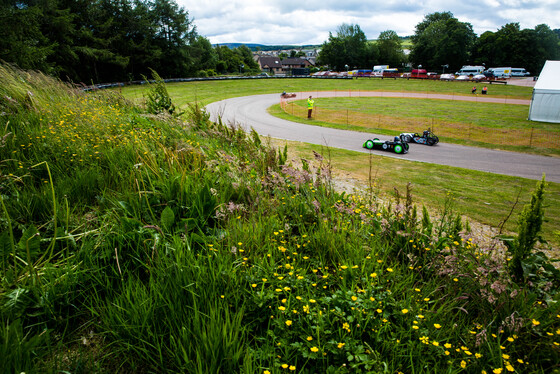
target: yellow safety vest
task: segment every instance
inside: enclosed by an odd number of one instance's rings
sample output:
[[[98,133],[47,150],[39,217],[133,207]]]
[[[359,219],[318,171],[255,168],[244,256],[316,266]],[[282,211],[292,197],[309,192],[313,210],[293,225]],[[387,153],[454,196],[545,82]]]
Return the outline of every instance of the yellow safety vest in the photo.
[[[307,100],[308,108],[309,109],[313,109],[314,101],[315,100],[309,99]]]

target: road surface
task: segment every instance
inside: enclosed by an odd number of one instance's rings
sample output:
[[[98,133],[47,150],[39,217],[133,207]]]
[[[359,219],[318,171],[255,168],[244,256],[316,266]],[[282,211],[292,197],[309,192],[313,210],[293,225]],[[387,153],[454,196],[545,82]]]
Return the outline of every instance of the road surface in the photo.
[[[389,139],[388,135],[380,135],[314,126],[280,119],[269,114],[266,109],[280,101],[280,94],[267,94],[233,98],[209,104],[205,107],[213,121],[220,117],[225,124],[234,123],[247,131],[252,128],[260,135],[315,144],[367,153],[372,152],[379,155],[414,161],[438,164],[537,180],[541,179],[544,172],[547,181],[560,183],[560,157],[550,157],[464,146],[453,144],[440,143],[432,147],[419,144],[410,144],[409,154],[399,155],[377,150],[370,151],[362,147],[365,140],[377,137],[381,139]],[[320,92],[299,92],[294,100],[303,99],[311,95],[315,98],[326,97],[344,97],[353,96],[411,97],[494,102],[517,104],[528,104],[528,100],[501,99],[477,96],[416,94],[396,92],[377,92],[319,91]]]

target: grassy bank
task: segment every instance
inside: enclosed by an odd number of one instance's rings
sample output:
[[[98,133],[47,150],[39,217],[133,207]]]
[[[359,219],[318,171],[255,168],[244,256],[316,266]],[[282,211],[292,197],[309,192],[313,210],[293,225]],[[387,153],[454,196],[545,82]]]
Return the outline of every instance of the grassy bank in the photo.
[[[406,187],[388,206],[371,195],[341,193],[334,189],[328,154],[310,154],[300,168],[290,161],[287,149],[271,147],[256,135],[212,122],[195,106],[181,120],[163,113],[151,114],[111,92],[85,94],[44,76],[18,71],[2,65],[0,69],[0,111],[4,125],[0,128],[0,188],[2,207],[0,218],[0,372],[35,373],[136,373],[159,372],[194,373],[315,373],[551,372],[559,367],[560,311],[557,302],[560,276],[542,253],[498,253],[491,243],[478,244],[467,223],[446,198],[436,219],[420,206]],[[511,263],[524,265],[521,274]]]

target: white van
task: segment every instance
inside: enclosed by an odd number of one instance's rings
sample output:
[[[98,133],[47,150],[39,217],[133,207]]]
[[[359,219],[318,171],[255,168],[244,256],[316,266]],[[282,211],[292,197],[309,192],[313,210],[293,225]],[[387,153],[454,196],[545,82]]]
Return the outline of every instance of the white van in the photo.
[[[512,68],[511,71],[511,76],[517,77],[521,77],[530,76],[530,73],[525,70],[527,69],[521,68]]]
[[[481,73],[485,70],[485,66],[463,66],[459,71],[454,74],[458,75],[462,75],[473,76],[479,74],[483,74]]]
[[[488,69],[488,72],[491,72],[494,77],[499,78],[510,78],[512,75],[512,68],[510,67],[495,67],[497,68],[492,68]]]

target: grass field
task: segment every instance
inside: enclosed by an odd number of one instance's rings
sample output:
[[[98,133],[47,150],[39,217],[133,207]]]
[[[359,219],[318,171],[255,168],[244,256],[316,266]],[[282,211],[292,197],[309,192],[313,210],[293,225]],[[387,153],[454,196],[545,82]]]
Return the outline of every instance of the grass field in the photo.
[[[44,75],[0,64],[0,231],[0,373],[139,373],[331,374],[380,373],[554,373],[560,366],[560,273],[549,258],[534,246],[542,215],[543,183],[527,183],[521,201],[531,201],[522,214],[513,213],[512,220],[522,219],[521,229],[507,252],[479,239],[478,232],[457,208],[483,204],[516,181],[465,171],[375,158],[356,161],[354,152],[316,149],[306,145],[273,147],[255,133],[211,121],[203,111],[191,106],[181,119],[155,109],[154,94],[163,91],[158,84],[149,106],[135,106],[114,91],[82,92]],[[335,189],[341,172],[371,177],[372,193],[346,193]],[[421,207],[418,195],[444,196],[428,209]],[[406,175],[416,169],[417,185],[408,186]],[[398,196],[377,192],[397,186]]]

